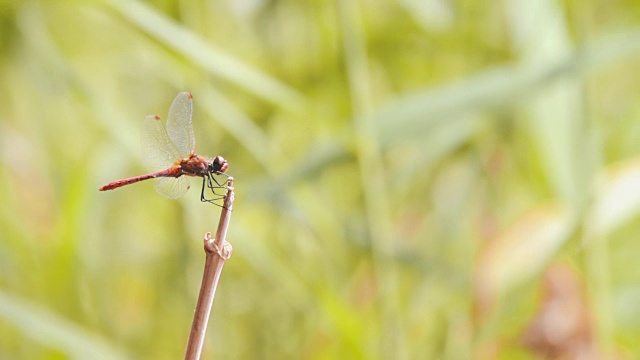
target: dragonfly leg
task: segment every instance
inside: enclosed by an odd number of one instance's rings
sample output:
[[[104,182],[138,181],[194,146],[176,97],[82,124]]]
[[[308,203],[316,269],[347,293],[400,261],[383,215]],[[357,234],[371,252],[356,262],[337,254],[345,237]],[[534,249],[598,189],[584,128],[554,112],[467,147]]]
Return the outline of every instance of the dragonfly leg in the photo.
[[[227,186],[222,183],[218,182],[218,180],[213,176],[214,174],[213,173],[209,173],[206,177],[208,182],[207,187],[212,190],[212,193],[217,196],[224,196],[224,194],[220,194],[215,191],[215,189],[221,189],[228,190]],[[228,177],[228,175],[221,173],[215,173],[218,175],[224,175]],[[214,183],[218,186],[214,186],[213,184]]]
[[[225,199],[225,195],[216,193],[215,189],[220,188],[227,188],[224,186],[214,186],[212,182],[212,176],[209,174],[203,176],[203,181],[201,193],[201,201],[210,203],[223,208],[225,207],[216,202]],[[210,188],[215,197],[211,198],[207,198],[205,194],[205,188]],[[216,184],[220,184],[214,179],[213,180]]]
[[[210,173],[209,175],[212,180],[217,184],[219,188],[225,188],[226,190],[226,186],[218,182],[216,178],[212,176],[214,175]],[[229,175],[225,173],[220,172],[216,172],[215,175],[219,175],[226,176],[228,179],[229,177]]]

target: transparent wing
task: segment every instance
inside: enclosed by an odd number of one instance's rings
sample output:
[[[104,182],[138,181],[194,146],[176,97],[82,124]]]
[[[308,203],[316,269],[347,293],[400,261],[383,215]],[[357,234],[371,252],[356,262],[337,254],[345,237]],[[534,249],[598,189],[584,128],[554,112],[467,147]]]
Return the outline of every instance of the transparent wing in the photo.
[[[159,117],[155,115],[149,115],[144,120],[142,135],[142,149],[144,162],[150,171],[158,171],[173,166],[176,161],[182,159],[182,156],[171,140],[170,140],[163,124]]]
[[[190,183],[189,179],[183,176],[176,178],[172,177],[168,177],[162,178],[158,181],[154,185],[157,192],[163,196],[172,199],[176,199],[183,196],[187,191],[190,187]]]
[[[187,92],[181,92],[175,98],[170,108],[167,120],[167,132],[169,137],[173,142],[183,158],[186,158],[195,151],[195,139],[192,124],[193,103],[191,94]]]

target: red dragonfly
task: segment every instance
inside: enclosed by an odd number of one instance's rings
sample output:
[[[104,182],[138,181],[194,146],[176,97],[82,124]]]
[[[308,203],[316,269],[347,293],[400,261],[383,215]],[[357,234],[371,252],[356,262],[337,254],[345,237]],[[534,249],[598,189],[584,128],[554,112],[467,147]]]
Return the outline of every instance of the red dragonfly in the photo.
[[[203,178],[201,201],[211,203],[222,198],[214,189],[224,187],[212,176],[217,175],[226,175],[225,172],[228,168],[228,162],[221,155],[209,160],[195,153],[195,139],[192,124],[193,103],[191,94],[187,92],[180,92],[174,100],[169,110],[166,127],[157,115],[148,115],[144,121],[142,141],[144,162],[151,172],[146,174],[111,182],[99,188],[100,191],[111,190],[147,179],[162,178],[154,184],[157,192],[168,198],[175,199],[184,195],[190,187],[190,182],[186,176],[198,176]],[[207,187],[218,197],[211,199],[207,199],[204,194]]]

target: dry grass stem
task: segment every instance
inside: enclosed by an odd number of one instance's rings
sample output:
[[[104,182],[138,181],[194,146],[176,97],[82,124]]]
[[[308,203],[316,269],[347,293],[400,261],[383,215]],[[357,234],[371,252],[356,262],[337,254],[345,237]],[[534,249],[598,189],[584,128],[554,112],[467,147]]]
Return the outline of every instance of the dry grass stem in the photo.
[[[211,239],[211,232],[206,232],[204,240],[204,246],[206,258],[203,276],[197,304],[186,350],[185,359],[190,360],[196,360],[200,358],[205,337],[207,325],[220,275],[225,261],[230,258],[232,251],[232,245],[225,240],[233,205],[235,195],[233,191],[233,177],[228,178],[228,188],[221,213],[215,238]]]

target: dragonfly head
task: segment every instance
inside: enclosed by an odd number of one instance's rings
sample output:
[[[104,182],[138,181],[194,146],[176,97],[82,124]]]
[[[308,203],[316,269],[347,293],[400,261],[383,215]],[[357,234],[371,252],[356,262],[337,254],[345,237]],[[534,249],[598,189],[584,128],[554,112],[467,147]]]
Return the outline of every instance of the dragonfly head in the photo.
[[[221,156],[216,156],[211,162],[209,165],[209,171],[215,173],[225,173],[228,168],[228,162]]]

